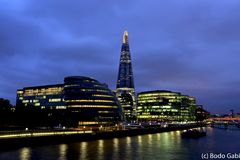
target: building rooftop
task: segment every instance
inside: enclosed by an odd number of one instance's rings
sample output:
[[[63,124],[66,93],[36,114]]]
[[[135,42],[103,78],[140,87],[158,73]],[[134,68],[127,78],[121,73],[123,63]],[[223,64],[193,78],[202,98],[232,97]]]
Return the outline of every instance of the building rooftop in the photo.
[[[150,93],[160,93],[158,92],[165,93],[178,93],[180,92],[175,92],[167,90],[154,90],[150,91],[144,91],[139,93],[139,94]]]
[[[35,86],[28,87],[24,87],[23,90],[30,89],[34,89],[43,88],[47,88],[58,87],[62,87],[65,85],[63,84],[55,84],[51,85],[47,85]]]

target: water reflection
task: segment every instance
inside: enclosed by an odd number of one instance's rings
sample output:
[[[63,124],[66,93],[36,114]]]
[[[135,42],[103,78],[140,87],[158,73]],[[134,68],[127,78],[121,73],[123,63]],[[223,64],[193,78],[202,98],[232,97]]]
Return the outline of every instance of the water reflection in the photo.
[[[67,150],[68,146],[66,144],[62,144],[60,145],[59,146],[59,159],[62,160],[66,160],[67,159],[66,154],[67,156]]]
[[[4,153],[0,153],[0,159],[16,159],[17,156],[20,160],[39,159],[99,159],[112,159],[116,160],[129,159],[165,159],[176,160],[195,159],[201,159],[201,153],[205,153],[210,151],[216,153],[225,152],[234,152],[238,153],[239,151],[240,142],[236,140],[240,138],[239,132],[235,131],[236,132],[231,131],[216,129],[209,128],[207,131],[207,136],[202,138],[196,139],[182,139],[181,135],[181,131],[178,131],[161,133],[129,137],[117,138],[93,141],[66,144],[56,145],[52,145],[40,147],[26,147],[16,151],[11,151]]]
[[[100,160],[105,158],[103,156],[104,150],[104,140],[98,140],[98,151],[97,149],[98,153],[98,157],[97,155],[98,158],[96,158]]]
[[[160,137],[161,133],[159,133],[155,135],[157,135],[157,141],[159,141],[161,136]]]
[[[80,159],[86,159],[87,157],[87,153],[88,143],[86,142],[82,142],[80,145]]]
[[[152,144],[152,140],[153,136],[152,134],[148,134],[148,144],[151,145]]]
[[[119,139],[118,138],[114,138],[113,141],[113,159],[119,159],[119,153],[118,155],[119,151]]]
[[[126,137],[126,152],[125,150],[126,154],[125,152],[126,156],[126,157],[130,158],[131,154],[132,147],[131,146],[131,137]]]
[[[175,134],[174,138],[175,136],[175,140],[176,144],[180,144],[181,142],[181,131],[176,131]]]
[[[137,139],[138,137],[138,144],[141,145],[142,145],[142,136],[138,136]]]
[[[31,149],[29,147],[25,147],[21,149],[20,152],[20,160],[29,160],[31,157]]]

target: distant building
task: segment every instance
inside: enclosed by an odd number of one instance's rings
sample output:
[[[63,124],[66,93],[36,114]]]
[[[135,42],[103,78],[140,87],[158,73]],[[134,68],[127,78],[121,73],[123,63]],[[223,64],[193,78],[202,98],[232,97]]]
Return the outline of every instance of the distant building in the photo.
[[[30,87],[26,87],[17,91],[17,107],[27,107],[34,106],[42,110],[52,111],[61,110],[66,113],[64,118],[70,118],[70,120],[73,124],[78,125],[114,125],[122,120],[122,112],[121,107],[114,93],[110,90],[108,88],[106,84],[103,84],[94,79],[86,77],[78,76],[73,76],[71,77],[66,77],[64,80],[64,84],[49,85],[43,86]]]
[[[154,91],[142,92],[138,94],[137,113],[137,117],[139,121],[188,121],[195,120],[195,114],[196,104],[195,99],[196,98],[185,95],[180,94],[182,93],[163,90],[156,90]]]
[[[210,113],[204,109],[202,105],[197,105],[197,107],[195,111],[196,121],[202,121],[210,117]]]
[[[129,32],[125,31],[123,37],[123,41],[121,51],[120,61],[118,75],[116,90],[116,94],[120,102],[123,109],[126,120],[132,120],[136,118],[136,102],[134,85],[134,81],[132,67],[130,51],[128,40],[128,33]]]

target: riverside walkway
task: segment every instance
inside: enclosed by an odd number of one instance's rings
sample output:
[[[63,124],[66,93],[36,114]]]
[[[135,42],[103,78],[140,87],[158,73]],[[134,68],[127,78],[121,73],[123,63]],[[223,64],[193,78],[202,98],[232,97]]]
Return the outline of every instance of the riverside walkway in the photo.
[[[189,128],[203,127],[207,125],[203,123],[195,123],[193,124],[183,124],[159,125],[153,125],[153,124],[146,126],[141,126],[140,128],[136,128],[136,125],[129,125],[125,126],[123,130],[109,130],[102,128],[101,130],[95,131],[86,129],[86,130],[71,129],[51,130],[33,130],[11,131],[0,131],[0,151],[14,148],[18,148],[24,146],[44,145],[64,143],[69,143],[74,142],[72,143],[83,141],[90,141],[100,139],[118,138],[119,137],[134,136],[146,134],[150,134],[173,131],[191,129]]]
[[[28,138],[33,137],[50,136],[56,136],[73,135],[88,134],[92,134],[92,131],[90,130],[27,130],[23,131],[1,131],[0,134],[0,139],[18,138]]]

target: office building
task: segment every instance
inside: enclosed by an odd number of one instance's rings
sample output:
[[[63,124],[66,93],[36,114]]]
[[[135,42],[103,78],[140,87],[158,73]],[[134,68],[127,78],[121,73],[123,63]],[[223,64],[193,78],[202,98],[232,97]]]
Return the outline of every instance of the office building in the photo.
[[[155,121],[159,122],[164,121],[188,121],[195,120],[195,114],[196,104],[195,99],[196,98],[185,95],[180,94],[182,93],[163,90],[154,90],[156,91],[152,91],[142,92],[138,94],[137,116],[139,121]]]
[[[64,84],[49,85],[32,87],[26,87],[17,91],[17,107],[34,107],[39,109],[48,111],[50,113],[57,110],[65,114],[62,118],[64,118],[71,123],[70,124],[75,126],[80,125],[88,126],[108,125],[106,126],[114,125],[122,120],[122,116],[123,118],[121,107],[114,93],[110,90],[106,84],[103,84],[94,79],[86,77],[80,76],[74,76],[70,77],[66,77],[64,80]]]

